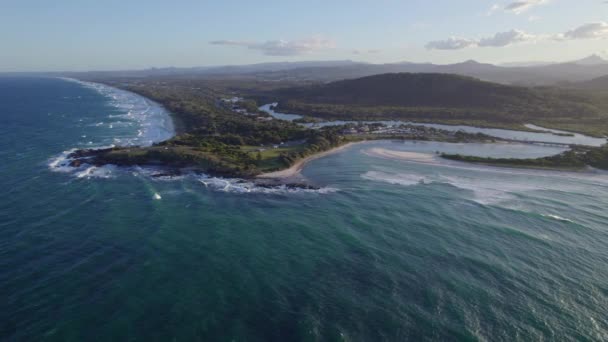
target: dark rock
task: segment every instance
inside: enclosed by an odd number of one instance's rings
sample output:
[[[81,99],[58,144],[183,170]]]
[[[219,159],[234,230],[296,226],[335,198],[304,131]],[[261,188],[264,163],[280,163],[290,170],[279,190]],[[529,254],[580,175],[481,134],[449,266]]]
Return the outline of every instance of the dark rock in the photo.
[[[71,161],[70,160],[69,166],[72,167],[78,168],[79,167],[83,164],[82,160],[78,159],[76,159]]]

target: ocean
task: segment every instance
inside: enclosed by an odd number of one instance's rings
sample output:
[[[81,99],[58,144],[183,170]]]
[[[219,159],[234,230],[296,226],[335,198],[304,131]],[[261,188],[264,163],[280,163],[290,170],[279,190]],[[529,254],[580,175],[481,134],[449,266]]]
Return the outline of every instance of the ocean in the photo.
[[[562,147],[521,144],[459,144],[385,141],[359,144],[308,163],[302,174],[321,190],[264,189],[230,180],[194,175],[175,177],[150,177],[156,170],[137,168],[123,169],[112,167],[70,169],[64,159],[72,148],[150,144],[173,136],[173,128],[168,113],[155,103],[131,93],[99,85],[49,78],[0,78],[0,161],[0,340],[7,341],[451,341],[608,340],[608,173],[597,171],[582,173],[495,168],[439,160],[435,151],[493,156],[533,157],[559,153]]]

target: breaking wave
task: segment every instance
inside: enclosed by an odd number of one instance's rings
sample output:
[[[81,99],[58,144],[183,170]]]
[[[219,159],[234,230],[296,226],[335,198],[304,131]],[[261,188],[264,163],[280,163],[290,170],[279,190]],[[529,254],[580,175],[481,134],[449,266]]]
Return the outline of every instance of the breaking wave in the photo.
[[[491,179],[469,178],[469,177],[446,175],[424,175],[416,173],[393,173],[377,171],[369,171],[360,176],[364,179],[398,185],[407,186],[438,184],[446,184],[464,190],[470,191],[474,195],[470,198],[476,202],[486,205],[496,204],[516,198],[517,193],[540,190],[549,190],[549,188],[533,183],[497,182]]]
[[[559,221],[564,222],[572,223],[573,221],[569,219],[561,217],[561,216],[550,214],[541,214],[541,216],[552,219]]]
[[[144,97],[131,92],[109,86],[102,84],[77,80],[69,78],[63,78],[64,80],[76,83],[84,87],[95,91],[110,100],[110,105],[118,110],[119,114],[113,113],[108,115],[104,121],[100,121],[90,124],[96,127],[106,127],[110,129],[121,127],[137,127],[137,135],[124,138],[117,141],[118,145],[123,146],[149,146],[155,143],[169,139],[175,135],[175,130],[172,120],[168,111],[158,104]]]
[[[189,180],[194,181],[202,185],[202,188],[220,192],[233,193],[274,194],[315,193],[323,194],[332,193],[338,190],[330,187],[318,188],[305,188],[283,184],[277,185],[267,185],[259,184],[245,179],[237,178],[231,178],[215,177],[204,174],[191,172],[182,174],[177,174],[160,167],[143,167],[139,166],[129,167],[120,167],[113,165],[96,166],[84,163],[78,167],[70,166],[72,159],[68,156],[77,149],[71,149],[52,159],[49,163],[49,168],[54,171],[68,173],[78,179],[90,179],[94,178],[103,179],[113,178],[121,174],[128,175],[145,177],[150,180],[157,181],[174,181]]]
[[[315,188],[304,188],[285,184],[269,185],[260,184],[253,181],[239,178],[229,178],[217,177],[193,172],[177,175],[167,174],[166,170],[149,167],[135,167],[131,169],[132,174],[136,176],[143,176],[156,181],[173,181],[186,180],[193,181],[201,185],[205,189],[213,191],[229,193],[248,194],[285,194],[308,193],[326,194],[338,191],[336,188],[329,187]]]

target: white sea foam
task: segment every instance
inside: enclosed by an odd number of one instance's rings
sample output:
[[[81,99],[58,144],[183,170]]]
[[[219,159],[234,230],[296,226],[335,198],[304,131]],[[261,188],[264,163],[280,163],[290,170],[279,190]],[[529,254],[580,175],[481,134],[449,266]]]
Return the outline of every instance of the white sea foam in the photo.
[[[488,205],[495,204],[514,199],[516,194],[526,192],[540,190],[546,190],[547,188],[541,185],[529,183],[523,183],[511,181],[507,182],[497,182],[491,179],[477,178],[442,174],[426,175],[414,172],[405,173],[401,172],[389,173],[391,172],[369,171],[360,176],[364,179],[405,186],[412,186],[430,184],[448,184],[460,189],[470,191],[473,195],[471,199],[481,204]]]
[[[101,84],[77,80],[68,78],[63,79],[77,83],[87,88],[94,90],[107,98],[111,99],[110,104],[124,113],[119,115],[111,114],[107,115],[107,120],[98,122],[93,125],[98,126],[106,126],[112,128],[122,126],[129,126],[134,123],[138,125],[139,129],[137,135],[131,138],[121,140],[122,145],[127,146],[148,146],[158,142],[166,140],[172,137],[175,133],[173,123],[168,112],[161,106],[146,98],[130,92]]]
[[[129,169],[132,175],[144,177],[154,181],[164,182],[185,180],[199,183],[203,189],[207,189],[211,191],[242,194],[286,194],[309,193],[326,194],[338,191],[336,188],[329,187],[325,187],[318,189],[308,189],[293,187],[285,185],[267,186],[263,186],[251,181],[239,178],[231,178],[215,177],[204,174],[189,172],[176,175],[168,173],[166,169],[155,167],[141,167],[137,166]]]
[[[72,150],[63,151],[61,154],[50,159],[48,164],[49,168],[53,171],[60,172],[72,172],[76,169],[69,166],[71,160],[67,157],[77,149],[70,149]]]
[[[82,168],[74,173],[77,178],[112,178],[116,171],[116,167],[112,165],[107,165],[100,167],[85,165],[83,170]]]
[[[573,221],[569,219],[561,217],[561,216],[550,214],[540,214],[544,217],[553,219],[559,221],[563,222],[567,222],[572,223]]]
[[[362,175],[365,180],[380,181],[385,182],[391,184],[409,186],[420,184],[424,184],[424,183],[429,181],[425,176],[417,174],[409,174],[404,173],[394,174],[384,172],[376,171],[369,171]]]
[[[205,175],[199,175],[197,178],[199,182],[209,189],[222,192],[237,193],[275,194],[313,193],[325,194],[335,192],[338,190],[330,187],[326,187],[318,189],[308,189],[289,186],[285,185],[267,186],[262,186],[250,181],[236,178],[228,178],[212,177]]]

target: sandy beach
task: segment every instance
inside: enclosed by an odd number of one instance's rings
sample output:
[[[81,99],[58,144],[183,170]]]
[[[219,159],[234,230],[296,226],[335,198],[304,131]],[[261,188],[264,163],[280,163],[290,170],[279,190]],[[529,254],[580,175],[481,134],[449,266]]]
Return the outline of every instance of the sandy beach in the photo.
[[[330,155],[345,149],[353,145],[365,142],[366,141],[356,142],[348,143],[344,145],[310,156],[300,160],[290,167],[286,169],[278,171],[266,173],[257,176],[257,178],[264,179],[278,179],[285,180],[298,177],[301,171],[307,163],[313,160],[326,156]]]
[[[411,161],[421,163],[433,164],[437,163],[437,159],[438,157],[432,154],[424,153],[391,150],[383,148],[371,148],[362,152],[368,155],[372,156],[385,158]]]

